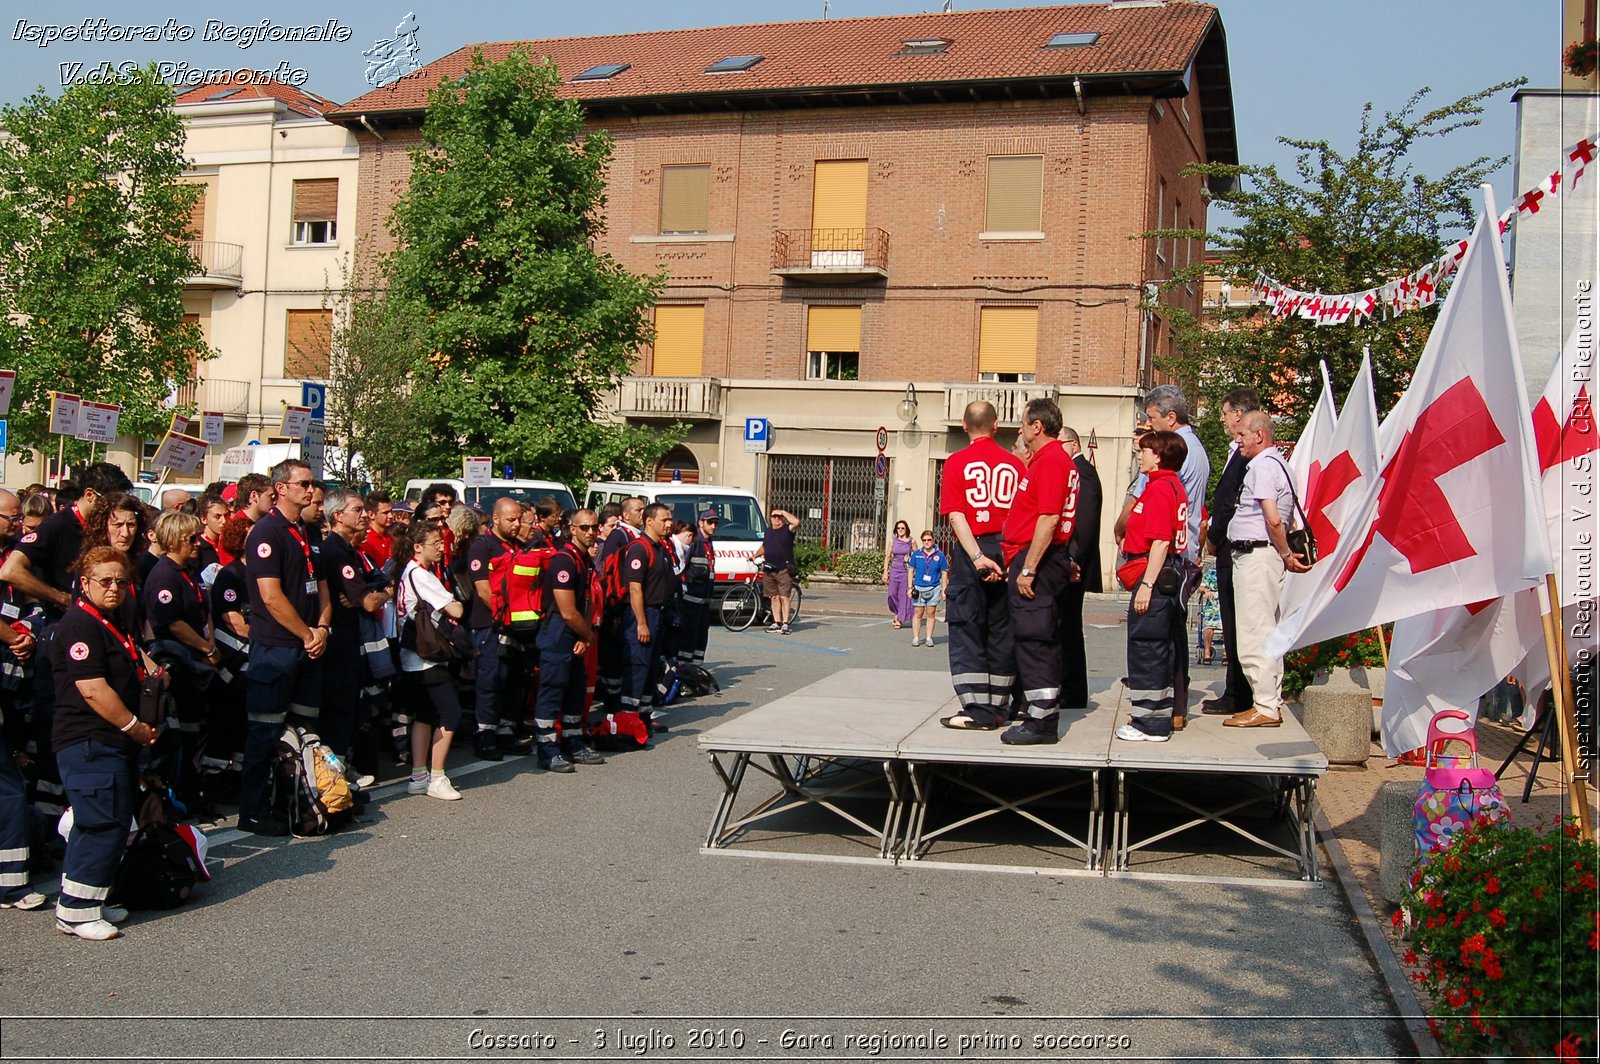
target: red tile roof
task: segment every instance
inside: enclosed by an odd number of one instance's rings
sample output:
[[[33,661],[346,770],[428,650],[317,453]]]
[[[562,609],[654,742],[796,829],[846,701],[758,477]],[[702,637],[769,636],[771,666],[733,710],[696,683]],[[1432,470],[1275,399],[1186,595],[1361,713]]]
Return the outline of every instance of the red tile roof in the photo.
[[[292,112],[308,117],[319,118],[336,106],[335,102],[303,88],[274,80],[244,83],[243,78],[250,75],[250,71],[240,71],[240,81],[233,78],[216,79],[180,92],[174,103],[179,106],[213,102],[231,102],[254,99],[274,99],[284,102]],[[217,99],[222,94],[227,94],[224,99]]]
[[[333,119],[424,110],[430,89],[464,73],[477,47],[491,62],[505,58],[518,44],[555,61],[567,96],[596,101],[710,95],[721,97],[791,91],[1039,80],[1084,77],[1181,75],[1196,57],[1216,17],[1216,7],[1189,0],[1169,0],[1164,4],[1128,6],[1102,4],[943,13],[690,29],[596,37],[489,43],[463,47],[415,72],[329,111]],[[766,58],[748,71],[708,75],[705,68],[727,56],[755,54]],[[608,80],[571,83],[571,77],[595,65],[628,62],[629,69]],[[1044,48],[1056,34],[1099,32],[1098,42],[1086,47]],[[901,55],[904,41],[948,39],[948,49],[934,55]]]

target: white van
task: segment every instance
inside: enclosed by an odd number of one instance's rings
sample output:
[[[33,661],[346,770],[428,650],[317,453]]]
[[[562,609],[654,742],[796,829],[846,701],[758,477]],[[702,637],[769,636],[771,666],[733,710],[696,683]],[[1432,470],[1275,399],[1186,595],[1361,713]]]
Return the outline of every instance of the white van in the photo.
[[[577,504],[571,492],[565,485],[555,482],[527,479],[492,479],[489,486],[481,488],[468,488],[462,480],[447,477],[424,479],[410,479],[406,483],[402,500],[414,506],[420,502],[424,490],[432,484],[445,484],[454,487],[458,498],[485,513],[491,512],[496,501],[503,497],[510,497],[520,503],[535,503],[547,496],[553,497],[563,510],[576,508]]]
[[[672,508],[674,521],[697,522],[699,513],[706,509],[717,510],[720,521],[713,543],[716,551],[716,579],[720,581],[753,580],[759,570],[752,557],[762,544],[767,523],[764,510],[755,494],[745,489],[716,485],[697,485],[677,482],[592,482],[586,494],[585,507],[598,511],[604,504],[639,495]]]

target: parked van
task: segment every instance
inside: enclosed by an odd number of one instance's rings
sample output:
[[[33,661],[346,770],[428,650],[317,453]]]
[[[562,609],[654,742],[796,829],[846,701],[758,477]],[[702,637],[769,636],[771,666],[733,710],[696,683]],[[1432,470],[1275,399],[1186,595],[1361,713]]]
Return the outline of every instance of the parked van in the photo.
[[[488,487],[468,488],[462,480],[447,477],[424,479],[411,479],[406,482],[403,499],[414,506],[420,502],[424,490],[432,484],[446,484],[455,488],[458,498],[485,513],[492,512],[493,505],[502,497],[510,497],[520,503],[535,503],[546,496],[553,497],[563,510],[577,508],[574,496],[565,485],[555,482],[527,479],[492,479]]]
[[[720,521],[714,540],[717,558],[715,578],[719,581],[752,580],[759,570],[751,558],[762,543],[767,523],[764,510],[755,494],[745,489],[716,485],[697,485],[678,482],[593,482],[587,489],[585,507],[598,511],[604,504],[639,495],[672,508],[674,521],[697,522],[699,513],[706,509],[717,510]]]

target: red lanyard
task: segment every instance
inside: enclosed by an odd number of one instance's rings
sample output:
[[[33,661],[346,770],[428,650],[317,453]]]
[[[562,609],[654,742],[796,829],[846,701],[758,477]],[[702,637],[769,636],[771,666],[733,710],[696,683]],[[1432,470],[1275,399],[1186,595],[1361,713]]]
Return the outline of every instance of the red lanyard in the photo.
[[[71,509],[71,511],[77,520],[82,529],[85,525],[85,519],[78,505],[74,504]]]
[[[295,538],[302,548],[306,562],[308,578],[315,579],[315,573],[312,558],[311,549],[307,540],[290,521],[286,526],[291,535]]]
[[[147,677],[142,658],[134,640],[124,634],[102,615],[95,606],[85,599],[80,598],[77,603],[101,624],[116,639],[133,664],[139,681],[143,683]]]
[[[205,616],[205,605],[203,596],[199,588],[190,577],[185,569],[180,567],[179,574],[194,593],[195,598],[200,610],[202,616]]]

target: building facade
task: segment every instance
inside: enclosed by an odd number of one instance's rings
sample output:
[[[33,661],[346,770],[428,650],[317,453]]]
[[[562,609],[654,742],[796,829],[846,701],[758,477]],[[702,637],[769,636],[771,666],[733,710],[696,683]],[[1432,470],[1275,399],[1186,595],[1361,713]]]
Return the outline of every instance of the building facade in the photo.
[[[1143,0],[1138,3],[837,20],[525,43],[532,55],[552,58],[568,91],[617,142],[608,177],[605,250],[641,274],[666,267],[670,278],[655,313],[656,339],[613,400],[617,418],[690,423],[689,439],[663,461],[658,476],[747,487],[809,519],[809,532],[839,549],[882,546],[883,529],[902,517],[918,529],[935,525],[939,463],[966,443],[959,421],[969,399],[991,398],[1011,428],[1032,396],[1058,398],[1069,424],[1099,443],[1096,459],[1111,494],[1131,476],[1130,430],[1156,354],[1171,352],[1166,328],[1145,303],[1148,286],[1204,254],[1199,239],[1140,239],[1145,230],[1205,228],[1200,179],[1181,173],[1189,162],[1236,159],[1225,37],[1214,7]],[[468,48],[330,112],[360,144],[359,255],[378,255],[390,246],[383,220],[407,177],[428,88],[466,71]],[[768,451],[746,450],[746,419],[769,422]],[[480,46],[491,61],[508,55],[515,43]],[[1164,295],[1200,307],[1198,288]],[[886,469],[877,475],[880,428]]]

